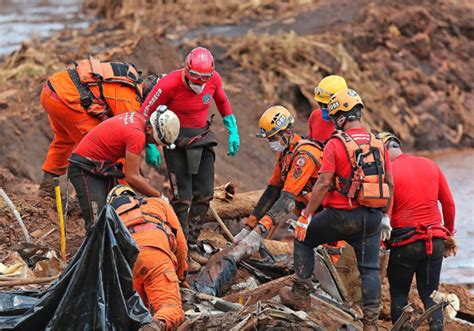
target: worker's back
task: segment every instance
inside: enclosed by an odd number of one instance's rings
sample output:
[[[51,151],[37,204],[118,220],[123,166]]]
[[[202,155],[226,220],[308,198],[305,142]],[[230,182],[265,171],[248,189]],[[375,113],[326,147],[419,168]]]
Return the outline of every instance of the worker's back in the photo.
[[[440,183],[440,171],[436,163],[426,158],[413,156],[408,154],[402,154],[392,162],[392,169],[394,181],[394,192],[392,216],[392,223],[393,227],[400,227],[415,226],[418,224],[432,224],[441,222],[441,214],[438,206]]]

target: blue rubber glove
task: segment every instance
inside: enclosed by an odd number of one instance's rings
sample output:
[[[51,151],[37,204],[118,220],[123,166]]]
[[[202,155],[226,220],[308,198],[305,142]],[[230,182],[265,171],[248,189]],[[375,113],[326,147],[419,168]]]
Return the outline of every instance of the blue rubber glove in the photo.
[[[146,148],[146,163],[156,168],[157,169],[159,165],[160,165],[162,161],[161,159],[161,155],[156,145],[154,144],[147,144],[145,148]]]
[[[240,145],[240,137],[239,137],[237,124],[235,116],[233,114],[229,115],[228,115],[223,118],[223,122],[226,129],[227,129],[229,133],[228,144],[229,142],[228,149],[228,155],[232,156],[236,155],[239,149]]]

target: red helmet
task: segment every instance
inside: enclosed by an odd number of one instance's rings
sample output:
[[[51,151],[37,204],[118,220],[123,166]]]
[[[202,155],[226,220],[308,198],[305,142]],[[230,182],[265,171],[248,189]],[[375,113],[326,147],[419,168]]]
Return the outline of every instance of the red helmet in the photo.
[[[197,84],[203,84],[211,79],[214,70],[214,60],[213,56],[209,50],[205,48],[201,47],[196,47],[186,56],[185,75],[190,82]]]

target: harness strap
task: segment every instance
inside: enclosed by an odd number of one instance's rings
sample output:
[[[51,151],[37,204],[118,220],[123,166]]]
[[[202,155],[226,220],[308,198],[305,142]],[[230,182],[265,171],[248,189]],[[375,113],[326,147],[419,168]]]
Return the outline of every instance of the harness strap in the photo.
[[[68,69],[67,71],[78,92],[79,93],[81,106],[86,110],[92,105],[93,101],[93,95],[89,88],[85,86],[81,83],[80,78],[76,70],[74,69]]]

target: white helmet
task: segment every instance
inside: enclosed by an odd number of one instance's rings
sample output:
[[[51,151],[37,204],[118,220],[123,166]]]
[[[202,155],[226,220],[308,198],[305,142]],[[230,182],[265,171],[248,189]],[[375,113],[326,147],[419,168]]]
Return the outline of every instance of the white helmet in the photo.
[[[177,138],[179,134],[180,128],[180,124],[179,119],[176,114],[172,111],[168,109],[166,105],[159,105],[154,113],[153,112],[150,118],[150,122],[152,126],[153,130],[153,136],[155,140],[158,144],[167,146],[172,149],[175,147],[174,143]]]

